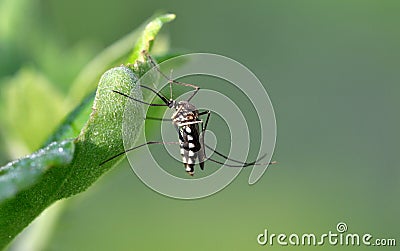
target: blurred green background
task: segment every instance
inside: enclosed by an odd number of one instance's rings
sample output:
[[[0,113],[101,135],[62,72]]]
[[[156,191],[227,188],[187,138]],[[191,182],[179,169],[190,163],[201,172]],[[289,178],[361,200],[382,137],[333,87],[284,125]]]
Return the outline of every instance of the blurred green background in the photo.
[[[168,198],[154,192],[139,181],[125,161],[106,175],[86,192],[68,199],[41,250],[255,250],[260,249],[343,250],[341,246],[305,247],[258,246],[255,238],[266,229],[274,233],[311,233],[320,234],[335,231],[337,222],[345,222],[353,233],[370,233],[377,238],[397,238],[397,248],[387,246],[384,250],[397,250],[400,243],[399,214],[400,171],[398,161],[400,134],[400,120],[398,110],[400,106],[399,64],[400,52],[400,3],[396,1],[154,1],[93,0],[78,1],[0,0],[0,69],[1,107],[0,156],[1,164],[30,152],[38,147],[75,104],[69,88],[79,71],[100,51],[134,29],[158,10],[165,10],[177,14],[177,20],[165,26],[164,33],[169,35],[171,49],[184,49],[191,52],[210,52],[225,55],[241,62],[253,71],[264,84],[273,103],[277,118],[278,134],[274,158],[279,164],[269,168],[260,181],[251,187],[247,182],[250,171],[245,169],[230,186],[213,196],[198,200],[185,201]]]

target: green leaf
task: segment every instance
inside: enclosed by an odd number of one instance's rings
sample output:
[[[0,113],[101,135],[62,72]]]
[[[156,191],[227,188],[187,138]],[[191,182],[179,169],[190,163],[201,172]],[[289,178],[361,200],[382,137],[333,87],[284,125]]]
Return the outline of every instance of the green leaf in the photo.
[[[136,29],[105,49],[83,68],[73,83],[68,96],[74,100],[72,101],[80,100],[94,89],[98,79],[102,72],[108,69],[110,65],[114,64],[114,65],[123,63],[128,64],[134,64],[138,58],[142,56],[141,53],[143,50],[150,51],[150,47],[162,26],[164,24],[171,21],[175,18],[175,14],[165,14],[151,19],[143,24],[137,29]],[[156,40],[160,41],[160,37]],[[136,41],[135,45],[132,43]],[[128,61],[124,59],[129,58]]]
[[[96,92],[93,92],[86,97],[65,119],[62,124],[58,127],[48,139],[44,145],[48,145],[52,142],[67,139],[76,138],[79,134],[81,130],[86,123],[92,111],[92,106],[95,96]]]
[[[51,143],[46,147],[24,158],[19,159],[8,164],[0,168],[0,202],[16,195],[18,192],[23,190],[38,182],[38,179],[42,177],[49,169],[63,167],[71,163],[74,150],[74,144],[71,139],[64,141]]]
[[[128,60],[129,65],[130,64],[141,63],[145,63],[145,58],[143,54],[141,53],[144,51],[150,51],[151,48],[155,38],[159,31],[163,25],[164,24],[169,22],[175,19],[176,16],[173,14],[165,14],[154,19],[146,25],[144,32],[144,35],[140,38],[138,40]]]
[[[29,174],[30,170],[25,163],[30,161],[30,166],[40,166],[56,156],[44,149],[40,151],[44,154],[28,156],[25,161],[18,161],[1,169],[1,173],[7,175],[2,178],[0,187],[7,187],[10,177],[24,173],[27,178],[21,178],[21,183],[13,193],[14,197],[1,201],[0,208],[0,244],[4,245],[16,235],[47,207],[56,200],[67,197],[85,190],[105,172],[111,168],[111,163],[99,166],[100,162],[119,152],[123,151],[122,133],[122,122],[126,99],[119,95],[115,95],[111,90],[115,89],[128,93],[135,88],[136,92],[130,94],[137,98],[141,99],[141,93],[136,83],[137,78],[131,69],[123,66],[108,70],[101,78],[94,103],[93,110],[85,127],[73,144],[75,152],[70,151],[71,163],[65,166],[65,162],[59,163],[54,160],[56,164],[45,172],[37,172],[33,178]],[[135,120],[138,124],[142,124],[143,116]],[[47,161],[43,160],[46,155]]]
[[[143,71],[142,65],[138,65],[137,72],[126,66],[115,67],[105,72],[99,82],[94,100],[90,95],[68,116],[64,122],[47,141],[56,141],[34,154],[0,168],[0,187],[1,191],[5,188],[0,197],[0,249],[6,245],[44,210],[55,201],[84,191],[112,167],[115,161],[108,162],[103,165],[98,164],[123,151],[122,126],[126,103],[132,101],[111,91],[116,90],[128,94],[137,99],[143,99],[142,94],[137,82],[137,73]],[[139,39],[133,53],[138,57],[143,50],[149,50],[151,45],[163,22],[168,19],[168,15],[159,17],[151,21],[155,25],[147,25]],[[139,134],[143,121],[143,107],[137,102],[133,102],[130,111],[129,116],[131,125],[129,134],[133,142]],[[136,63],[139,58],[130,57],[130,63]],[[70,137],[76,137],[75,139],[64,141]],[[85,117],[91,112],[89,118]],[[83,127],[84,121],[88,121]],[[93,107],[89,108],[93,102]]]

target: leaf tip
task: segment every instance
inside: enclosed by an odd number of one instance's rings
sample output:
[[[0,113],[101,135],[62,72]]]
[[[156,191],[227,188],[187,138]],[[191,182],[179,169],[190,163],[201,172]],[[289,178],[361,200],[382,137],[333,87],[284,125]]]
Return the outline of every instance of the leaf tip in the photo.
[[[164,22],[169,22],[175,19],[176,17],[176,15],[172,13],[168,13],[164,15],[159,18]]]

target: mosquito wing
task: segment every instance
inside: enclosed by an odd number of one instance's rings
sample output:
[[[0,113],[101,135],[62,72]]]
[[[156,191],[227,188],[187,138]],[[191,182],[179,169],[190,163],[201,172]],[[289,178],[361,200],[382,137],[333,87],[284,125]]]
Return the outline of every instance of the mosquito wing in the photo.
[[[198,155],[199,165],[202,170],[204,170],[204,164],[206,157],[205,150],[204,137],[204,133],[200,133],[199,136],[200,149],[199,150],[197,155],[197,157]]]

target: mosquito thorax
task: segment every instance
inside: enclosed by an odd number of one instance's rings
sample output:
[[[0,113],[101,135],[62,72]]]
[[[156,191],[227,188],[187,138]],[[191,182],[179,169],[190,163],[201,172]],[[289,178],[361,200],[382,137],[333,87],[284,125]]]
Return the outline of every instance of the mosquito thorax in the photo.
[[[187,101],[178,101],[180,102],[175,102],[174,109],[176,110],[172,118],[174,122],[178,122],[182,123],[183,122],[196,121],[198,118],[198,111],[196,107],[192,104]]]
[[[185,100],[177,102],[176,101],[175,108],[177,111],[179,110],[185,113],[197,113],[197,108],[192,104]]]

